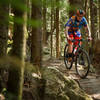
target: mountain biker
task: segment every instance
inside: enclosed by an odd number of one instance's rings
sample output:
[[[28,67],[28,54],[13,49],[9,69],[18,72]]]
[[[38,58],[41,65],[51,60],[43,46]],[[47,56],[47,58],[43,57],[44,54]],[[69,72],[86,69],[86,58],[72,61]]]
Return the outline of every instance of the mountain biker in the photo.
[[[73,44],[71,40],[76,39],[74,40],[81,39],[81,34],[80,30],[83,26],[85,29],[85,31],[88,38],[89,40],[93,39],[91,37],[91,35],[88,24],[84,16],[85,14],[86,13],[82,10],[80,9],[78,10],[77,10],[76,14],[69,19],[65,25],[65,33],[67,40],[69,44],[68,51],[69,56],[71,57],[72,56]],[[75,45],[79,44],[78,43],[78,41],[75,41]]]

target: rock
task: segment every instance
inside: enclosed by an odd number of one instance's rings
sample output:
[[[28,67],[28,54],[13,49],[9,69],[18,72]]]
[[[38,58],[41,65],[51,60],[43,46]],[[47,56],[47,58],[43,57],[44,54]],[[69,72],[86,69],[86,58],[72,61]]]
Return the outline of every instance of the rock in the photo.
[[[67,77],[54,66],[55,67],[44,67],[43,70],[43,77],[46,81],[45,89],[45,93],[44,100],[92,100],[92,98],[88,95],[81,89],[76,81],[72,79]]]

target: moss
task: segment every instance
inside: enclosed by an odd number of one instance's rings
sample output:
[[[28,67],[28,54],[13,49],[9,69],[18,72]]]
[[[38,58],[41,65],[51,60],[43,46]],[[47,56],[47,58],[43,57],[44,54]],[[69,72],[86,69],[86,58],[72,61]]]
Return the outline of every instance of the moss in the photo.
[[[66,80],[65,81],[65,86],[70,88],[73,89],[79,88],[79,86],[76,81],[75,81],[71,79],[66,78],[68,79]]]
[[[44,75],[43,77],[47,80],[45,92],[46,94],[44,95],[47,95],[45,100],[93,100],[87,95],[86,94],[82,89],[81,90],[78,84],[75,80],[69,78],[62,73],[57,69],[54,67],[55,68],[50,67],[46,67],[43,74]],[[51,99],[48,99],[49,98]]]
[[[45,94],[44,100],[56,100],[56,95],[54,94]]]
[[[57,100],[70,100],[68,96],[66,94],[62,93],[61,94],[57,96]]]
[[[84,92],[77,89],[78,90],[74,90],[70,89],[66,91],[66,95],[71,99],[69,100],[91,100],[88,95],[84,93]]]

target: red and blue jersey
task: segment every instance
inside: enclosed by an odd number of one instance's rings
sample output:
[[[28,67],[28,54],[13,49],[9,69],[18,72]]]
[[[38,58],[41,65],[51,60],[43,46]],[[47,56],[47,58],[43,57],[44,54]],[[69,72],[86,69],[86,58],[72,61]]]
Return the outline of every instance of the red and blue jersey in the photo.
[[[76,16],[72,16],[65,25],[65,27],[68,26],[69,27],[68,32],[69,36],[70,34],[74,34],[75,33],[79,38],[81,35],[80,30],[83,26],[86,27],[87,27],[87,22],[85,18],[86,17],[82,17],[82,20],[80,21],[77,20]]]

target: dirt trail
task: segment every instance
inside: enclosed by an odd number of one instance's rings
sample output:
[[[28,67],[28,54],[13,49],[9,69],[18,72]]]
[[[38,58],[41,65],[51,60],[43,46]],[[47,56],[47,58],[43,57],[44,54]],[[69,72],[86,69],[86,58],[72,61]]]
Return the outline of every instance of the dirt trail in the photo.
[[[100,76],[94,73],[92,73],[90,72],[86,79],[80,79],[80,78],[76,73],[75,67],[73,66],[74,67],[70,70],[67,70],[65,67],[63,60],[58,60],[52,59],[54,60],[49,60],[44,62],[43,65],[46,66],[51,66],[56,67],[66,75],[69,77],[70,77],[78,82],[78,83],[83,90],[88,94],[94,98],[94,100],[100,100]]]

